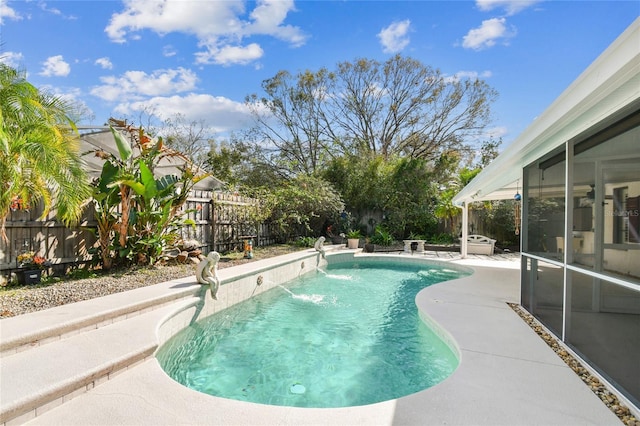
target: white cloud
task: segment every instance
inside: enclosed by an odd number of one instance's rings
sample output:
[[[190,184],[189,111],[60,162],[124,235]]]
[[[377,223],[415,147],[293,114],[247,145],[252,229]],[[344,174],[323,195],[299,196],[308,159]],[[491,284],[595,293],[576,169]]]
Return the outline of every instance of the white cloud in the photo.
[[[494,46],[497,40],[503,39],[506,43],[507,39],[515,35],[515,31],[508,31],[506,25],[506,18],[492,18],[482,22],[481,26],[470,30],[467,35],[463,37],[463,47],[476,50],[480,50]]]
[[[4,23],[4,19],[6,18],[17,21],[22,20],[22,16],[18,14],[15,10],[10,7],[9,6],[7,2],[7,1],[2,0],[4,1],[0,1],[0,25]]]
[[[86,108],[86,105],[82,98],[83,93],[81,89],[77,87],[60,87],[49,85],[45,85],[41,87],[47,92],[54,95],[64,100],[73,104],[78,104],[82,105]]]
[[[122,76],[118,77],[113,76],[101,77],[101,81],[105,84],[92,88],[91,94],[107,101],[117,101],[140,100],[150,96],[158,96],[175,93],[191,91],[196,87],[197,77],[193,71],[183,68],[176,69],[157,70],[149,74],[142,71],[127,71]]]
[[[163,45],[162,53],[164,57],[172,57],[176,55],[177,53],[176,49],[171,45],[165,45],[164,47]]]
[[[108,57],[104,57],[100,58],[95,61],[95,65],[99,65],[100,66],[104,69],[113,69],[113,65]]]
[[[71,69],[70,65],[66,62],[64,60],[62,55],[56,55],[48,58],[43,64],[43,69],[39,74],[43,76],[49,77],[51,76],[62,77],[66,76],[70,73]]]
[[[75,118],[78,113],[81,120],[91,120],[95,118],[93,110],[87,105],[84,99],[84,93],[81,88],[70,86],[64,86],[64,87],[45,84],[39,87],[47,93],[54,95],[72,106],[71,113]]]
[[[251,115],[247,107],[242,103],[236,102],[224,97],[191,93],[185,96],[155,97],[142,101],[119,104],[114,111],[119,114],[126,115],[131,115],[136,112],[148,110],[150,106],[161,119],[181,114],[189,121],[203,121],[214,133],[223,133],[246,127],[247,123],[251,120]]]
[[[297,27],[282,24],[286,18],[289,11],[294,11],[295,9],[293,0],[264,0],[258,2],[256,8],[252,11],[250,15],[252,19],[246,26],[243,31],[246,35],[259,34],[265,34],[274,36],[290,43],[295,47],[302,46],[306,40],[306,35]]]
[[[71,20],[75,20],[78,18],[72,15],[66,15],[60,10],[54,7],[49,7],[47,3],[43,1],[42,1],[38,4],[40,8],[40,9],[44,11],[63,18],[64,19]]]
[[[377,35],[383,48],[383,53],[396,53],[401,51],[409,44],[410,40],[408,34],[410,30],[410,25],[412,23],[408,19],[406,20],[394,22],[387,27],[382,29]]]
[[[203,52],[198,53],[197,57],[201,63],[217,63],[216,59],[207,61],[202,58],[215,57],[217,52],[243,51],[251,54],[236,55],[241,63],[246,63],[249,56],[255,59],[255,54],[263,50],[254,43],[244,46],[243,40],[248,37],[260,35],[272,36],[285,41],[295,47],[302,46],[308,37],[297,27],[283,24],[289,12],[294,10],[293,0],[258,0],[255,7],[247,17],[244,1],[186,1],[168,0],[161,2],[154,0],[124,0],[125,8],[122,12],[113,14],[105,32],[115,42],[122,43],[135,37],[143,30],[150,30],[160,34],[175,32],[191,34],[197,37],[199,46],[204,48]],[[233,59],[235,55],[228,55],[228,60]]]
[[[20,68],[21,64],[24,59],[22,53],[12,52],[5,52],[0,54],[0,63],[3,63],[15,69]]]
[[[483,133],[485,137],[484,139],[499,139],[508,134],[508,130],[506,127],[502,126],[497,126],[487,129],[485,129],[484,133]]]
[[[530,6],[540,2],[540,0],[476,0],[476,4],[479,9],[483,11],[489,11],[498,8],[503,8],[508,16],[513,15],[529,7]]]
[[[464,79],[476,80],[477,79],[486,79],[492,77],[492,72],[487,70],[480,73],[476,71],[460,71],[452,76],[445,76],[444,78],[445,82],[455,82]]]
[[[245,47],[239,46],[224,46],[219,49],[213,48],[206,52],[198,52],[196,55],[196,63],[205,64],[209,64],[214,63],[223,65],[238,64],[247,64],[261,57],[264,53],[261,47],[257,43],[253,43]]]

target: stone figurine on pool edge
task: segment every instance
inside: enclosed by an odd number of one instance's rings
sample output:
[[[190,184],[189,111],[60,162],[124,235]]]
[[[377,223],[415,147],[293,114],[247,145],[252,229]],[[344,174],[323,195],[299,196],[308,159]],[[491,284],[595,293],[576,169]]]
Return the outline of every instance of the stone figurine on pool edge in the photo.
[[[208,255],[196,265],[196,276],[198,283],[205,285],[209,285],[212,298],[218,300],[216,295],[220,284],[220,280],[217,275],[218,269],[218,263],[220,259],[219,253],[213,251],[208,253]]]

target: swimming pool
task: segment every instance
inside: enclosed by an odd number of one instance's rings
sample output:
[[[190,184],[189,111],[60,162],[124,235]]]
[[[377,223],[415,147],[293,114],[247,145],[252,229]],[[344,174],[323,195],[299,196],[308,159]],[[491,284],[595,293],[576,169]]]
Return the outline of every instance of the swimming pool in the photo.
[[[340,407],[362,405],[398,398],[431,387],[448,377],[458,365],[457,355],[420,318],[415,303],[416,292],[430,285],[469,274],[438,265],[396,263],[388,261],[339,263],[289,282],[195,323],[172,338],[158,352],[157,357],[164,370],[176,381],[201,392],[231,399],[274,405],[306,407]]]

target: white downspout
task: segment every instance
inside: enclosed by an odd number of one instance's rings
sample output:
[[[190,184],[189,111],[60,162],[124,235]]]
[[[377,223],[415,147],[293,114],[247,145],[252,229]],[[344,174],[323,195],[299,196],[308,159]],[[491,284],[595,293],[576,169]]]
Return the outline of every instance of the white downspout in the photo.
[[[464,201],[462,205],[462,234],[460,242],[461,257],[466,259],[467,253],[467,249],[468,227],[468,202]]]

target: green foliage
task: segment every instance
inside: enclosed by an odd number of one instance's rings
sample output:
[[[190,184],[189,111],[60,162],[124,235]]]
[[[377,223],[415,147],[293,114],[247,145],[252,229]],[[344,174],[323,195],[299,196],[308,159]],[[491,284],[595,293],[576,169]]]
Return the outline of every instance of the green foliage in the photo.
[[[484,222],[484,227],[487,233],[493,238],[497,240],[498,244],[505,245],[511,245],[519,243],[519,237],[515,235],[515,221],[514,204],[517,202],[513,200],[496,200],[485,203],[484,208],[477,210],[480,220]]]
[[[233,140],[228,143],[211,143],[211,148],[207,156],[206,163],[208,167],[216,177],[216,178],[225,182],[231,187],[236,187],[242,184],[246,183],[247,175],[245,164],[249,161],[248,147],[237,141]],[[263,179],[259,184],[265,184]]]
[[[458,190],[453,188],[444,190],[440,193],[437,202],[436,207],[434,211],[435,216],[441,219],[449,220],[452,228],[455,228],[456,220],[457,216],[460,215],[460,209],[454,205],[452,201],[454,197]]]
[[[294,236],[311,234],[320,235],[324,232],[323,226],[330,218],[335,217],[344,209],[344,205],[338,193],[324,180],[308,176],[301,176],[293,180],[284,182],[281,186],[271,189],[263,188],[260,192],[260,198],[265,201],[262,207],[269,213],[267,221],[275,225],[279,239],[283,242],[290,241]]]
[[[448,233],[441,233],[439,234],[434,235],[427,239],[430,243],[437,244],[452,244],[456,241],[453,235]]]
[[[314,246],[317,239],[318,238],[312,237],[299,237],[299,238],[295,240],[295,246],[305,248],[313,247]]]
[[[411,232],[427,233],[435,229],[437,222],[434,217],[433,210],[434,201],[437,194],[433,179],[433,173],[426,161],[420,159],[400,158],[395,161],[395,168],[386,187],[390,196],[386,208],[387,215],[386,225],[388,230],[399,239],[407,235]]]
[[[370,242],[374,244],[385,246],[389,246],[393,244],[395,240],[389,231],[382,226],[378,225],[375,229],[374,234],[370,238]]]
[[[348,231],[357,227],[357,223],[353,218],[350,212],[342,211],[339,216],[334,217],[329,225],[326,230],[329,237],[340,237],[344,238],[345,235]]]
[[[367,211],[383,210],[385,206],[386,193],[385,184],[386,177],[389,173],[389,167],[381,156],[371,157],[342,157],[334,159],[328,166],[323,175],[341,194],[344,199],[349,201],[345,203],[347,210],[352,212],[357,218]]]
[[[63,99],[38,89],[26,80],[26,72],[20,71],[0,62],[0,235],[6,239],[5,230],[5,221],[13,201],[19,199],[23,205],[33,205],[40,201],[43,208],[41,218],[45,218],[52,209],[56,209],[56,217],[66,225],[78,222],[81,217],[85,201],[89,198],[90,194],[87,177],[80,157],[77,128],[71,118],[74,107]]]
[[[196,174],[189,160],[176,151],[163,147],[162,139],[155,140],[146,135],[142,129],[136,129],[113,119],[114,124],[130,133],[128,138],[113,126],[111,127],[118,150],[119,156],[111,155],[102,151],[98,153],[105,161],[100,178],[94,188],[94,195],[95,216],[98,223],[99,255],[104,269],[110,269],[116,259],[126,263],[153,264],[162,257],[165,250],[175,245],[178,239],[178,228],[184,224],[195,224],[191,221],[182,220],[181,206],[185,203],[192,186],[208,174]],[[183,162],[182,174],[178,175],[167,175],[156,178],[154,170],[160,160],[167,158]],[[137,144],[137,156],[133,155],[133,151],[130,140]]]
[[[422,234],[411,232],[408,237],[407,239],[412,240],[427,240],[427,238]]]
[[[138,159],[139,175],[138,180],[124,180],[119,183],[128,186],[135,192],[134,201],[135,208],[131,216],[130,226],[134,237],[129,239],[128,246],[120,252],[122,257],[133,258],[139,263],[154,264],[168,247],[174,246],[178,239],[177,230],[182,222],[173,212],[175,203],[180,201],[180,196],[178,192],[180,180],[176,175],[163,176],[158,179],[155,178],[152,172],[143,159]]]
[[[468,168],[464,168],[460,171],[459,175],[460,185],[460,190],[464,187],[474,179],[482,170],[481,168],[470,169]]]
[[[410,232],[431,232],[437,224],[433,214],[433,207],[436,191],[432,181],[433,171],[425,160],[397,157],[385,160],[382,156],[349,158],[335,159],[329,166],[324,175],[342,194],[346,201],[346,208],[355,214],[356,222],[367,213],[378,212],[379,216],[384,217],[383,222],[388,232],[400,240]]]
[[[362,237],[362,235],[360,231],[358,230],[349,230],[346,234],[346,238],[349,239],[358,239]]]
[[[100,276],[93,270],[88,268],[77,268],[79,269],[74,269],[70,271],[64,276],[65,280],[77,280],[91,278],[96,278]]]

